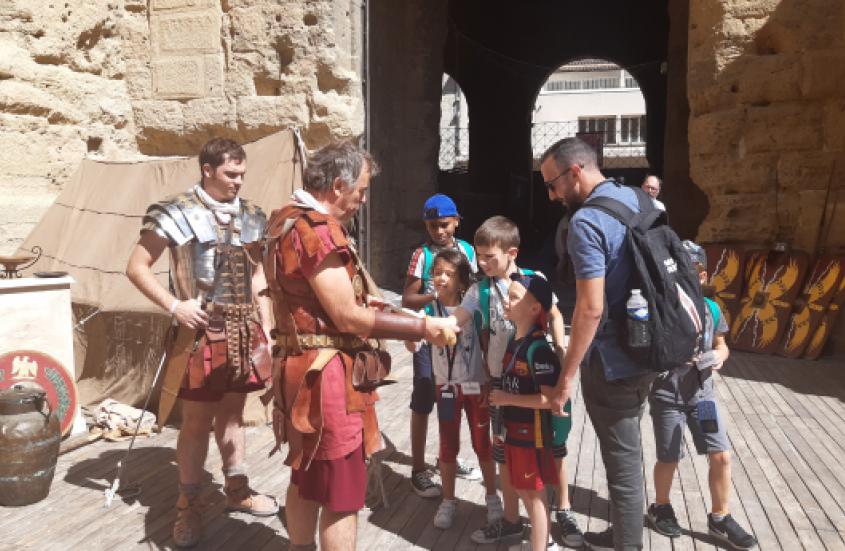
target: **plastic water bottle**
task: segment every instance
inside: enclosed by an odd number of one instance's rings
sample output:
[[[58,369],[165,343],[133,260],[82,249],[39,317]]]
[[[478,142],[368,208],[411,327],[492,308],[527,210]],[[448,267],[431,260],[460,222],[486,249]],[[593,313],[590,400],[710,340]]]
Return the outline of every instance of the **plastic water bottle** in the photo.
[[[649,317],[648,303],[641,293],[641,289],[632,289],[631,294],[626,304],[628,337],[628,346],[632,348],[639,349],[649,347],[651,343],[651,338],[648,321]]]

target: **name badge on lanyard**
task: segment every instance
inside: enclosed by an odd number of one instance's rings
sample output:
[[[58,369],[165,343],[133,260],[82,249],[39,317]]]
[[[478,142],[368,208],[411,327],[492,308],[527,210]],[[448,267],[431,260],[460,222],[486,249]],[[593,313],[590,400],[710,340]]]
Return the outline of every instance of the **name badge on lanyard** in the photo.
[[[463,395],[479,395],[481,392],[481,386],[479,382],[465,382],[460,384]]]

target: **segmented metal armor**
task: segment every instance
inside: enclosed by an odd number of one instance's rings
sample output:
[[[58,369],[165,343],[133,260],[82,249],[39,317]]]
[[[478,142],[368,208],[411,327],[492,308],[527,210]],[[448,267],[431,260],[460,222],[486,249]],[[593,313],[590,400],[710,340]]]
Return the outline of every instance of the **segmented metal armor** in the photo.
[[[266,216],[261,209],[241,199],[239,213],[232,216],[226,227],[219,224],[214,212],[204,203],[194,189],[152,204],[148,209],[142,223],[142,231],[149,230],[168,240],[171,264],[170,273],[170,290],[179,300],[199,299],[214,318],[222,317],[225,324],[228,360],[232,367],[248,369],[251,344],[249,323],[255,311],[251,282],[254,268],[247,251],[249,245],[259,246],[266,226]]]

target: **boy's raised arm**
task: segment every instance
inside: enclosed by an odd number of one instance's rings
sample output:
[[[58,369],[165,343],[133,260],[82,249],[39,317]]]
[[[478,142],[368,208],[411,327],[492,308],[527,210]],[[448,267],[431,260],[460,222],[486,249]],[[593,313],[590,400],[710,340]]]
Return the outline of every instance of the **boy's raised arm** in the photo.
[[[551,409],[553,404],[549,396],[554,394],[554,387],[548,387],[541,384],[539,393],[518,395],[509,393],[498,389],[491,390],[489,399],[492,406],[512,406],[530,409]]]
[[[461,306],[457,306],[450,317],[454,317],[456,321],[456,325],[462,326],[468,321],[472,318],[472,314],[465,309]]]
[[[422,279],[409,275],[407,275],[402,297],[402,306],[409,309],[418,310],[423,308],[436,298],[434,294],[420,294],[422,283]]]

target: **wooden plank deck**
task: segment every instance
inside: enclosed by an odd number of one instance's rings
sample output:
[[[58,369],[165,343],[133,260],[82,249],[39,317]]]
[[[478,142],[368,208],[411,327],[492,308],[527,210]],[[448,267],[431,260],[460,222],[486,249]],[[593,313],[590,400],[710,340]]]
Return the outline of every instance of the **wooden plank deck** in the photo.
[[[734,453],[732,513],[757,535],[762,550],[845,550],[845,397],[845,366],[842,361],[801,362],[735,352],[716,384]],[[170,532],[176,493],[175,430],[168,429],[151,439],[140,440],[126,468],[123,485],[140,484],[142,493],[135,499],[118,500],[110,509],[103,509],[103,493],[127,444],[97,442],[61,456],[50,496],[38,504],[20,508],[0,508],[0,550],[108,550],[173,548]],[[409,433],[410,357],[401,347],[395,347],[394,372],[400,382],[384,389],[378,408],[384,433],[396,449],[383,463],[383,479],[391,507],[362,510],[359,515],[359,549],[504,550],[508,545],[476,546],[468,536],[485,521],[482,484],[458,480],[458,515],[453,529],[442,532],[431,525],[437,501],[421,499],[409,490]],[[287,549],[287,533],[281,516],[258,520],[223,511],[220,460],[212,439],[207,467],[205,537],[199,550],[253,549],[270,551]],[[597,442],[579,394],[575,395],[574,424],[570,439],[568,465],[573,507],[583,529],[602,530],[608,525],[609,511],[605,475]],[[711,550],[719,548],[707,534],[706,517],[709,505],[706,458],[695,455],[690,442],[673,486],[672,498],[685,535],[672,541],[646,529],[645,548],[652,550]],[[279,456],[266,459],[273,442],[269,427],[248,428],[248,460],[255,488],[283,497],[290,477]],[[642,421],[647,494],[653,499],[652,471],[654,446],[650,419],[646,413]],[[434,418],[430,424],[427,459],[434,463],[438,440]],[[461,457],[474,459],[465,430]]]

